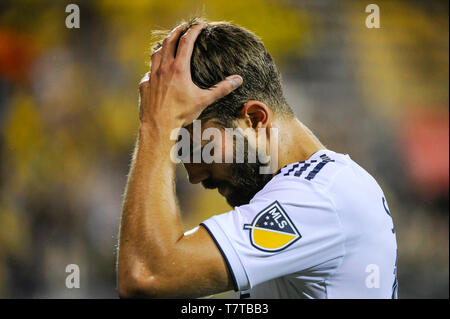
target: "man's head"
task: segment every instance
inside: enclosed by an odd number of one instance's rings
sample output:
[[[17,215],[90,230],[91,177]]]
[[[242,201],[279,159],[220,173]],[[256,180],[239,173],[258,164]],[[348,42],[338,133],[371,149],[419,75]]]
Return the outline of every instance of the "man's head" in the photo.
[[[257,156],[256,162],[248,163],[248,151],[256,149],[257,128],[270,130],[273,118],[290,118],[294,116],[283,95],[281,83],[281,78],[272,58],[259,38],[248,30],[227,22],[214,22],[208,23],[199,19],[194,19],[186,24],[186,29],[182,34],[192,26],[200,22],[204,22],[205,26],[195,42],[191,60],[191,76],[194,83],[201,88],[208,89],[228,76],[238,73],[243,79],[243,84],[231,93],[208,106],[198,118],[201,122],[203,130],[209,127],[217,127],[224,133],[226,128],[252,129],[254,134],[245,134],[244,163],[195,163],[185,164],[191,182],[196,183],[201,182],[205,188],[218,188],[232,206],[246,204],[271,178],[272,174],[260,174],[259,168],[263,165]],[[227,141],[228,137],[223,133],[223,145],[234,141]],[[158,49],[162,45],[158,42],[154,49]],[[232,158],[237,158],[235,153]]]

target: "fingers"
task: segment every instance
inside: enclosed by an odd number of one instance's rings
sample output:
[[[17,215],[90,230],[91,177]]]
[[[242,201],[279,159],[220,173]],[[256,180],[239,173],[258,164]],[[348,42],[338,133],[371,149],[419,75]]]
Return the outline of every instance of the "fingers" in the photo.
[[[242,85],[243,81],[242,77],[238,75],[233,75],[228,77],[224,80],[218,83],[212,87],[206,90],[203,90],[205,95],[204,94],[204,99],[205,107],[213,103],[217,100],[227,95],[237,88]]]
[[[162,47],[153,53],[151,59],[151,73],[157,75],[164,69],[168,69],[169,65],[174,61],[176,54],[176,59],[179,60],[177,68],[181,70],[189,69],[192,53],[195,41],[200,33],[204,25],[203,23],[195,25],[189,28],[184,35],[180,37],[180,35],[186,27],[185,22],[176,27],[171,32],[163,41]],[[178,52],[175,52],[178,38],[179,39]]]
[[[180,38],[176,58],[180,65],[190,66],[190,62],[193,50],[194,44],[198,36],[202,30],[205,24],[201,23],[188,28],[190,29]]]
[[[176,44],[176,43],[182,31],[184,30],[185,24],[183,23],[178,26],[172,30],[168,36],[163,41],[163,43],[161,55],[161,63],[169,63],[174,60],[176,51],[175,52]]]
[[[151,57],[151,72],[152,74],[156,74],[156,72],[158,69],[160,65],[161,61],[161,48],[160,48],[154,52]]]
[[[139,93],[140,91],[139,98],[139,118],[142,122],[143,114],[143,109],[141,105],[142,99],[145,99],[146,94],[145,94],[150,87],[150,72],[147,72],[143,77],[140,82],[139,85]]]

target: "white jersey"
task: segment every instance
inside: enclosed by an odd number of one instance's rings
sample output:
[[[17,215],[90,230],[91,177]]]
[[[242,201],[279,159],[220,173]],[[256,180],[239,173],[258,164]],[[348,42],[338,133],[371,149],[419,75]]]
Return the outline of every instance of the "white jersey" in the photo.
[[[307,161],[290,164],[281,169],[253,198],[249,204],[238,207],[229,212],[212,217],[201,224],[208,230],[224,256],[233,278],[236,291],[241,291],[241,296],[250,294],[250,298],[397,298],[396,262],[397,248],[394,226],[383,191],[373,177],[346,155],[327,150],[321,150],[312,155]]]

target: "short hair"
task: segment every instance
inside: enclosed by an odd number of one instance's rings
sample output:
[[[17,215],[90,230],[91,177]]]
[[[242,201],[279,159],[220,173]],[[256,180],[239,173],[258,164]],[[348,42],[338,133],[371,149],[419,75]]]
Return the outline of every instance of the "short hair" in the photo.
[[[198,118],[202,120],[209,120],[213,119],[220,125],[224,127],[233,127],[236,119],[240,117],[240,112],[245,103],[250,100],[257,100],[266,104],[278,115],[292,117],[294,113],[287,103],[283,94],[281,82],[281,76],[271,56],[260,39],[256,35],[244,28],[228,22],[207,22],[202,18],[195,18],[188,21],[182,35],[191,27],[201,22],[206,25],[198,36],[195,43],[191,60],[191,74],[193,82],[201,88],[205,89],[209,88],[233,74],[239,74],[243,79],[243,84],[231,93],[219,99],[207,107]],[[160,40],[153,48],[153,52],[161,47]],[[156,31],[155,33],[160,35],[166,33]]]

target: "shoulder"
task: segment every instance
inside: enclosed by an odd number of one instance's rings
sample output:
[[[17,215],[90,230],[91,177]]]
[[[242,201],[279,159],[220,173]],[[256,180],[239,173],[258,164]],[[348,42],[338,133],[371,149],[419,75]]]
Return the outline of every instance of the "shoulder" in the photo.
[[[323,150],[315,153],[308,160],[287,165],[279,170],[272,180],[259,192],[256,194],[250,203],[268,199],[275,199],[286,204],[290,203],[294,204],[298,202],[323,199],[329,195],[329,189],[333,184],[337,176],[351,174],[351,167],[353,163],[348,155],[338,153],[328,150]]]

